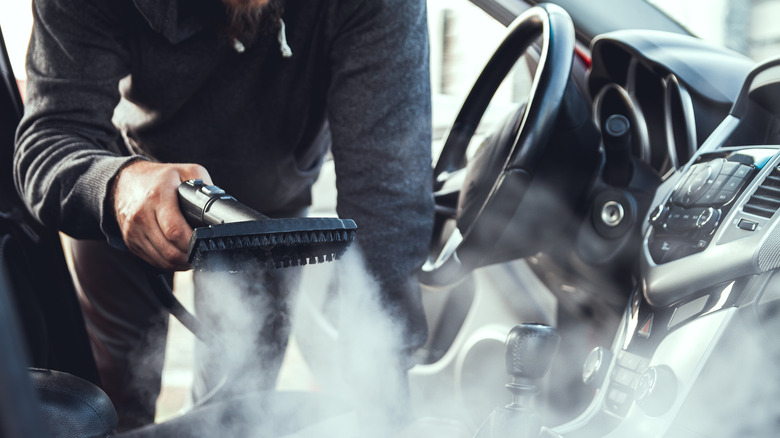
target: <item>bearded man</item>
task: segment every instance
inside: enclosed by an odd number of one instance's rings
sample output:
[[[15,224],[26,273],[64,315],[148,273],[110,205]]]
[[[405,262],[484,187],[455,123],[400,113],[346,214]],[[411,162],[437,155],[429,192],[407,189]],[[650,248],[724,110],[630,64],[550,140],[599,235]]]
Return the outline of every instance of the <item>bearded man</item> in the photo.
[[[274,216],[301,215],[311,203],[311,189],[327,151],[331,149],[336,164],[339,216],[355,219],[359,228],[358,242],[381,289],[383,303],[404,321],[404,348],[398,354],[402,363],[428,336],[414,273],[424,257],[432,225],[430,110],[427,26],[424,0],[33,0],[34,23],[27,61],[26,109],[18,134],[14,161],[17,187],[35,218],[71,236],[74,273],[103,386],[118,410],[121,430],[153,422],[161,370],[168,316],[150,290],[138,259],[167,270],[187,270],[187,247],[192,231],[177,207],[178,183],[195,178],[215,183],[255,210]]]

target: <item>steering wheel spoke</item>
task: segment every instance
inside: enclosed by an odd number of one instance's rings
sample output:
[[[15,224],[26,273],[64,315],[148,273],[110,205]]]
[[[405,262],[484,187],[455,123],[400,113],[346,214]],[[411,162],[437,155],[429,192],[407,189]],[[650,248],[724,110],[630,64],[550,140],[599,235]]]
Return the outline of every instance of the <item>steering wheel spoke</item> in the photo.
[[[458,205],[458,201],[460,194],[461,188],[465,181],[466,175],[466,168],[449,173],[443,174],[446,177],[441,179],[441,188],[433,193],[434,197],[437,218],[438,217],[449,219],[454,219],[457,217]]]
[[[502,186],[508,175],[524,174],[532,176],[552,133],[569,79],[574,53],[574,27],[568,14],[561,7],[551,4],[542,4],[528,9],[510,25],[506,36],[486,65],[466,99],[448,135],[434,169],[435,198],[437,207],[437,224],[429,256],[420,273],[421,282],[431,286],[444,286],[458,282],[481,263],[479,254],[486,252],[484,259],[490,259],[489,251],[495,247],[514,216],[528,186],[525,180],[511,188],[512,197],[508,199]],[[468,146],[498,87],[527,49],[541,38],[541,54],[525,109],[514,114],[497,135],[468,163],[466,156]],[[458,227],[444,226],[454,219]]]

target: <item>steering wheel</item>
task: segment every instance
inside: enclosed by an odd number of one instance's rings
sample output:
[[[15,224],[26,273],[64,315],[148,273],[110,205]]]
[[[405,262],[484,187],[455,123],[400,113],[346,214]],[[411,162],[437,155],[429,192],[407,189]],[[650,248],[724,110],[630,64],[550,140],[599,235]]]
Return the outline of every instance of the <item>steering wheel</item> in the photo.
[[[437,200],[437,223],[434,240],[444,244],[433,245],[419,276],[422,283],[431,286],[446,286],[458,282],[474,269],[484,264],[486,253],[498,243],[514,216],[520,213],[518,208],[535,174],[556,122],[572,68],[575,45],[574,27],[568,14],[556,4],[542,4],[528,9],[510,24],[507,35],[489,60],[473,86],[451,128],[434,169],[434,195]],[[520,57],[541,36],[541,54],[524,110],[511,123],[499,140],[485,143],[470,161],[465,158],[468,145],[496,90]],[[455,218],[457,227],[450,231],[442,223]],[[453,203],[458,200],[454,208],[446,206]]]

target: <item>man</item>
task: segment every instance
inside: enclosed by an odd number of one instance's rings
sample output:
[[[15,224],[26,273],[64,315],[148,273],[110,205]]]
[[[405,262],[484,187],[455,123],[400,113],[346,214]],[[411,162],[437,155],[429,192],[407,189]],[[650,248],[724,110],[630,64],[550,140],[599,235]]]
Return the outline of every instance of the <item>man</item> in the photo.
[[[425,4],[417,0],[33,0],[34,24],[28,55],[26,113],[18,131],[14,170],[18,189],[38,220],[73,237],[74,272],[104,388],[117,407],[124,430],[153,421],[165,340],[158,333],[166,328],[167,316],[150,292],[137,258],[166,270],[187,269],[186,252],[191,231],[178,209],[176,189],[181,181],[198,178],[215,183],[257,211],[276,216],[300,215],[310,203],[310,189],[329,146],[336,163],[339,215],[355,219],[359,228],[358,242],[392,312],[403,316],[405,329],[403,357],[423,343],[427,335],[417,288],[411,278],[424,257],[432,224],[430,145],[430,100]]]

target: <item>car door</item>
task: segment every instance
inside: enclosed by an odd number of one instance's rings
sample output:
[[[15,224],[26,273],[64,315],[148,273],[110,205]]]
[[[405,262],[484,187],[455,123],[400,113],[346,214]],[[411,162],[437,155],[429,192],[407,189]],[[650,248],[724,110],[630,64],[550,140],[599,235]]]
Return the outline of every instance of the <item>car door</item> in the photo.
[[[9,59],[5,43],[0,31],[0,72],[2,76],[0,90],[0,179],[0,269],[8,276],[11,299],[15,304],[16,313],[22,327],[25,343],[29,356],[28,366],[67,372],[98,384],[99,381],[84,323],[64,257],[58,233],[42,226],[29,214],[15,189],[12,172],[15,129],[23,115],[23,103]]]

